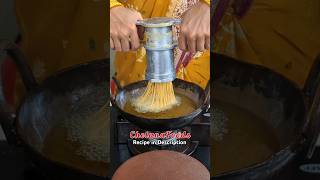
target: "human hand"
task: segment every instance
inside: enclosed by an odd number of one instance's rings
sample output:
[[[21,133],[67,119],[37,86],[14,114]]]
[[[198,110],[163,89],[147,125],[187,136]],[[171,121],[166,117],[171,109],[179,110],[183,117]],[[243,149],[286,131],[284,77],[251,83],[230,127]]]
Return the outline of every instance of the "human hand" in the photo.
[[[137,20],[142,20],[142,17],[140,13],[134,10],[120,6],[116,7],[115,7],[110,10],[110,48],[115,50],[118,51],[124,51],[137,50],[140,46],[140,41],[138,36],[136,24]]]
[[[210,9],[209,5],[203,2],[199,1],[195,6],[190,9],[183,15],[180,34],[178,41],[179,41],[179,48],[184,51],[196,52],[197,51],[203,51],[206,49],[210,49]]]

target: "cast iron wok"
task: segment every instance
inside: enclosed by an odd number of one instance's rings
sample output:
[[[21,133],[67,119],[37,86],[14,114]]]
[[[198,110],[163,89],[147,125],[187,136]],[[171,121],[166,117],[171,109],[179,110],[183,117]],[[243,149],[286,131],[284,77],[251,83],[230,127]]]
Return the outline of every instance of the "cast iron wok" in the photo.
[[[147,118],[140,117],[133,114],[127,113],[124,109],[125,104],[133,97],[135,97],[137,93],[141,92],[147,86],[148,81],[140,81],[126,86],[122,88],[120,87],[119,83],[116,83],[118,87],[118,91],[115,97],[112,101],[114,106],[124,118],[128,120],[139,127],[145,130],[156,131],[160,131],[173,130],[181,128],[191,123],[194,119],[200,115],[202,111],[208,107],[209,95],[209,84],[205,90],[204,90],[196,84],[185,81],[176,78],[173,82],[175,92],[182,94],[190,98],[196,105],[196,109],[192,112],[183,116],[172,118],[155,119]],[[113,78],[116,82],[118,81],[114,78]]]
[[[283,76],[269,69],[259,66],[245,63],[223,55],[213,53],[211,56],[214,62],[212,69],[215,71],[212,85],[214,90],[213,99],[218,100],[235,105],[252,113],[266,122],[273,130],[275,139],[280,145],[279,151],[275,152],[270,158],[247,167],[232,170],[215,175],[212,179],[223,180],[238,180],[247,179],[254,180],[273,179],[285,168],[289,166],[298,156],[312,155],[312,151],[319,133],[320,125],[320,58],[316,60],[303,89],[301,89],[296,85]],[[214,155],[219,157],[219,154]]]
[[[76,106],[89,96],[93,98],[81,104],[88,104],[84,109],[88,108],[97,109],[103,106],[108,100],[108,77],[109,63],[105,60],[100,60],[72,67],[64,70],[46,79],[40,84],[37,83],[29,67],[28,67],[22,54],[14,44],[7,41],[0,41],[0,52],[5,52],[12,57],[20,73],[28,93],[22,102],[18,111],[14,112],[10,106],[6,102],[1,85],[0,98],[0,120],[8,141],[14,144],[23,146],[31,159],[36,166],[43,174],[51,179],[64,179],[101,180],[106,178],[87,173],[74,167],[60,163],[52,159],[48,159],[42,151],[43,144],[46,136],[50,129],[62,121],[67,121],[70,113],[86,113],[84,112],[73,112],[71,107]]]

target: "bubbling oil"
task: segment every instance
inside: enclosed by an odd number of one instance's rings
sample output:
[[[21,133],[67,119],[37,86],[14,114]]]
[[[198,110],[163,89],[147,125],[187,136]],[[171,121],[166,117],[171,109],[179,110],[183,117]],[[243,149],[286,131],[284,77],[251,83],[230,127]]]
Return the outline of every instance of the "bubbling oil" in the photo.
[[[132,103],[132,101],[128,101],[125,105],[124,107],[124,111],[128,113],[133,114],[139,117],[154,119],[176,118],[179,117],[184,116],[194,111],[197,107],[195,102],[188,97],[182,94],[178,93],[176,93],[176,96],[179,101],[179,104],[175,106],[172,107],[172,108],[158,113],[154,112],[138,112],[135,107]]]
[[[105,177],[107,176],[107,169],[110,163],[106,161],[96,161],[90,160],[84,156],[77,152],[81,149],[82,144],[78,142],[73,142],[69,140],[68,135],[69,137],[68,129],[64,125],[60,125],[53,128],[46,137],[44,145],[42,150],[42,154],[49,159],[53,161],[70,167],[75,168],[84,172],[98,176]]]
[[[66,117],[63,119],[56,119],[55,122],[57,122],[50,130],[46,136],[42,150],[42,154],[53,161],[82,171],[91,174],[104,177],[107,175],[107,169],[109,165],[109,148],[110,140],[109,136],[110,122],[108,104],[104,95],[105,86],[97,87],[90,87],[76,90],[69,95],[70,106],[66,107]],[[102,92],[100,94],[96,92]]]
[[[257,163],[263,162],[269,158],[275,153],[280,150],[280,145],[278,140],[275,136],[275,134],[270,126],[262,119],[248,111],[237,106],[223,102],[215,101],[215,106],[224,112],[227,119],[226,123],[223,127],[227,129],[228,132],[224,134],[222,139],[218,140],[212,136],[211,139],[212,144],[211,147],[211,162],[212,166],[211,173],[215,175],[240,169],[251,166]]]
[[[75,142],[79,142],[81,145],[77,151],[78,154],[92,161],[99,161],[103,162],[109,160],[108,152],[109,152],[108,143],[109,145],[109,125],[108,127],[109,121],[109,110],[107,110],[107,104],[106,104],[96,112],[87,112],[85,111],[81,113],[72,114],[70,118],[66,122],[65,120],[65,125],[68,130],[68,140]]]

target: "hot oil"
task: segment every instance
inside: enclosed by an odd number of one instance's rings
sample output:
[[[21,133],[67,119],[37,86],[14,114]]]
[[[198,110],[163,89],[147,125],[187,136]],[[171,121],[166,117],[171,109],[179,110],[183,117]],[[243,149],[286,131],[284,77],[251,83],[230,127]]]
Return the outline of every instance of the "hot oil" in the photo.
[[[57,126],[52,129],[47,136],[45,140],[44,146],[42,150],[43,154],[49,159],[61,164],[69,166],[73,168],[76,168],[87,173],[105,177],[107,174],[107,169],[109,164],[105,162],[100,162],[87,160],[85,157],[81,156],[77,152],[81,145],[80,143],[72,142],[68,140],[68,130],[62,124],[61,126]]]
[[[211,172],[216,175],[221,173],[244,168],[264,161],[271,157],[271,155],[278,151],[280,147],[279,143],[271,127],[262,119],[246,110],[231,104],[215,101],[215,106],[224,112],[227,118],[226,127],[228,131],[220,142],[211,138],[212,143],[211,150],[212,157],[211,155],[212,168]]]
[[[130,101],[127,102],[124,107],[124,111],[128,113],[133,114],[139,117],[154,119],[176,118],[179,117],[184,116],[192,112],[197,108],[196,103],[191,100],[191,99],[184,95],[179,93],[176,93],[177,98],[178,98],[180,103],[177,105],[168,110],[163,111],[158,113],[148,112],[144,113],[140,112],[137,111]]]

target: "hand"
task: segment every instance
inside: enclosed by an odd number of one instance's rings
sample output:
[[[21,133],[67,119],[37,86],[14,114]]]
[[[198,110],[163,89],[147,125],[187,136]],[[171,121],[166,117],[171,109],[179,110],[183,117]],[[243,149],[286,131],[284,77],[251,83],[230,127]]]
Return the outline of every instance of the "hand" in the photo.
[[[197,51],[203,51],[206,49],[210,49],[210,9],[209,5],[205,3],[200,1],[183,15],[180,35],[178,41],[179,39],[179,48],[184,51],[196,52]]]
[[[142,20],[142,17],[140,13],[134,10],[120,6],[116,7],[115,7],[110,10],[110,48],[111,48],[117,51],[124,51],[137,50],[140,46],[140,41],[138,36],[136,24],[137,20]]]

